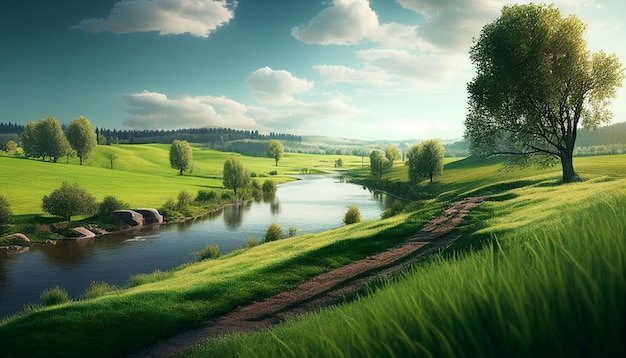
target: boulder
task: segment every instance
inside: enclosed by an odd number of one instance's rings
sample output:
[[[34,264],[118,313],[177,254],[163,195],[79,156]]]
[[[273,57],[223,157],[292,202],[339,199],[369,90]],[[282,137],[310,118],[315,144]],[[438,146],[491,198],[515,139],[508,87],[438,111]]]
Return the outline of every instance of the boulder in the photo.
[[[157,209],[151,208],[142,208],[133,210],[143,215],[144,221],[144,225],[159,224],[163,224],[163,216],[159,213]]]
[[[26,235],[20,233],[17,233],[9,235],[0,238],[0,244],[13,245],[22,246],[26,246],[30,245],[31,241]]]
[[[72,229],[82,235],[82,236],[77,238],[83,239],[81,238],[92,238],[96,236],[97,235],[93,232],[89,230],[84,227],[76,227]]]
[[[123,226],[130,227],[142,226],[144,222],[143,215],[135,211],[129,210],[116,210],[111,213],[120,221]]]

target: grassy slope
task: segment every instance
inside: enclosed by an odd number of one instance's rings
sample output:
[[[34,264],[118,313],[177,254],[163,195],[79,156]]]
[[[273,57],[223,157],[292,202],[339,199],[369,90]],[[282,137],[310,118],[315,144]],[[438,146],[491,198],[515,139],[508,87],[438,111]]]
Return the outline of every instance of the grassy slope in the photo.
[[[334,170],[334,160],[341,157],[345,168],[361,166],[360,157],[344,156],[328,156],[287,153],[277,168],[272,158],[243,157],[235,153],[228,153],[194,148],[194,169],[191,175],[180,176],[169,166],[169,145],[132,145],[98,146],[82,166],[78,166],[78,159],[70,159],[70,165],[64,163],[54,163],[0,156],[0,181],[2,185],[0,194],[5,196],[11,205],[14,215],[41,214],[41,198],[61,186],[63,181],[77,182],[100,201],[105,195],[113,195],[135,207],[160,207],[169,198],[176,198],[181,189],[187,191],[194,196],[200,190],[224,190],[222,183],[222,170],[225,159],[232,156],[240,157],[245,167],[260,175],[276,170],[279,175],[267,177],[279,183],[292,180],[287,174],[295,174],[304,168],[311,170]],[[114,161],[114,170],[110,170],[110,164],[105,153],[114,153],[116,157]],[[261,182],[267,178],[256,178]]]
[[[365,256],[389,246],[415,230],[441,206],[434,206],[378,222],[368,222],[317,235],[308,235],[267,244],[218,259],[184,267],[171,273],[144,276],[142,280],[149,283],[91,300],[44,309],[0,323],[0,334],[5,342],[0,348],[0,356],[22,355],[26,346],[33,355],[55,352],[60,356],[112,356],[127,352],[174,332],[186,329],[201,321],[251,300],[267,296],[309,276]],[[520,242],[526,242],[525,232],[553,223],[561,225],[556,214],[567,209],[568,218],[584,212],[583,208],[606,196],[617,195],[623,201],[626,187],[623,165],[625,156],[585,158],[577,163],[577,168],[584,178],[595,178],[583,183],[560,186],[554,186],[558,173],[553,170],[512,172],[503,177],[493,175],[498,170],[498,163],[477,163],[467,160],[448,165],[441,180],[443,192],[466,193],[505,190],[505,197],[501,194],[498,201],[489,202],[481,209],[487,225],[482,231],[464,238],[470,241],[493,233],[505,240],[520,231]],[[463,277],[457,276],[447,261],[433,264],[449,274],[440,275],[448,282],[446,297],[464,297],[465,293],[459,289],[465,285]],[[426,299],[436,300],[441,291],[428,291],[441,284],[434,278],[429,285],[410,285],[410,302]],[[208,343],[218,349],[217,354],[239,354],[249,341],[227,341],[223,344]],[[276,331],[268,336],[258,338],[272,355],[282,343],[274,338],[281,331]],[[374,317],[357,324],[374,329],[379,322]],[[346,317],[331,312],[329,320],[341,325]],[[330,336],[343,339],[339,332],[351,332],[344,327],[330,332]],[[361,299],[369,309],[376,309],[378,302]],[[423,307],[417,310],[414,306],[401,316],[411,317]],[[315,354],[321,347],[307,344],[309,354]],[[445,303],[440,309],[447,313],[455,307]],[[425,334],[439,334],[431,324]],[[344,347],[343,343],[330,341],[329,347]],[[392,309],[395,303],[388,302],[384,307]],[[293,344],[299,341],[280,336]],[[524,226],[527,230],[510,230],[516,227]],[[385,319],[393,325],[403,322]],[[509,184],[500,184],[501,179],[509,180]],[[357,334],[356,346],[361,343]],[[377,342],[385,342],[375,335]],[[310,337],[321,337],[311,332]],[[598,166],[597,160],[606,161]],[[414,287],[426,287],[416,291]]]

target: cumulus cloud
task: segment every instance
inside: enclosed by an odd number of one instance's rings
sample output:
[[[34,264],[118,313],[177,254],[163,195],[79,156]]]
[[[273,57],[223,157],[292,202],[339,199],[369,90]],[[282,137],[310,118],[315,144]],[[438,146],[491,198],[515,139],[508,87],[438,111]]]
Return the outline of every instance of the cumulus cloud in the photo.
[[[123,96],[127,106],[128,118],[123,122],[124,126],[132,128],[161,129],[193,128],[206,127],[226,127],[238,129],[256,129],[258,126],[254,120],[247,116],[247,106],[222,96],[218,97],[211,96],[185,97],[175,99],[169,98],[164,94],[144,90],[143,92]]]
[[[317,65],[312,68],[317,71],[324,79],[326,83],[337,83],[360,84],[385,85],[389,78],[387,72],[377,67],[371,66],[368,65],[361,69],[355,69],[338,65]]]
[[[289,72],[284,70],[274,70],[269,67],[266,67],[255,70],[247,81],[252,93],[257,100],[264,103],[277,104],[293,101],[293,95],[306,92],[313,88],[314,83],[305,79],[301,79],[294,76]]]
[[[379,25],[377,14],[370,8],[368,0],[334,0],[331,6],[323,10],[309,21],[305,24],[292,28],[291,34],[300,41],[310,44],[331,45],[343,45],[356,44],[365,39],[375,36],[378,31]]]
[[[225,0],[123,0],[115,4],[109,16],[102,19],[84,19],[74,28],[96,33],[106,31],[119,34],[138,32],[158,32],[162,35],[188,33],[194,36],[206,38],[213,31],[229,22],[234,16],[234,12],[237,5],[237,1],[229,3]]]

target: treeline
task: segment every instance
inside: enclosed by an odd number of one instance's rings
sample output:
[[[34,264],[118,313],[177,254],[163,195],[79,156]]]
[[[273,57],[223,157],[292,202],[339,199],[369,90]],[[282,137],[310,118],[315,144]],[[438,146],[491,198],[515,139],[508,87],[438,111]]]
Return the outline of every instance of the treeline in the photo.
[[[266,140],[275,139],[283,141],[290,141],[301,142],[303,137],[290,134],[279,133],[261,134],[257,130],[253,131],[247,130],[239,130],[228,128],[202,128],[167,130],[124,130],[96,128],[96,134],[102,136],[107,139],[107,144],[141,144],[156,143],[167,144],[171,143],[175,140],[185,140],[191,143],[212,144],[221,144],[232,141],[239,140]]]

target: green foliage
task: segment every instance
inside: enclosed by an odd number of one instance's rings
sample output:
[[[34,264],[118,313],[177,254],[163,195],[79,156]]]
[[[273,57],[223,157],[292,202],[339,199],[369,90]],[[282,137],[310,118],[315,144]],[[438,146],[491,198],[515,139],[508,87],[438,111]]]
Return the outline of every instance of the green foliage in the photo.
[[[266,179],[263,184],[262,187],[262,191],[264,195],[272,195],[276,193],[277,187],[276,183],[274,181],[267,179]]]
[[[274,223],[270,225],[266,231],[265,238],[265,242],[269,242],[283,239],[284,238],[284,234],[279,224]]]
[[[275,165],[277,166],[280,159],[282,159],[284,155],[284,147],[282,143],[278,140],[270,140],[268,143],[267,150],[266,152],[268,157],[276,159],[275,160]]]
[[[108,195],[104,197],[102,202],[98,204],[97,215],[102,218],[106,218],[111,212],[118,210],[122,210],[129,209],[130,205],[111,195]]]
[[[440,175],[443,171],[443,162],[445,150],[440,140],[426,140],[415,146],[410,147],[407,152],[407,159],[406,164],[408,168],[408,172],[409,178],[412,183],[416,183],[423,178],[429,178],[431,183],[433,182],[433,178]]]
[[[388,160],[392,163],[395,161],[401,160],[402,158],[402,153],[400,149],[396,146],[390,146],[385,149],[385,154]]]
[[[127,284],[129,288],[140,286],[145,284],[157,282],[165,280],[172,277],[173,273],[169,271],[164,272],[164,271],[157,270],[152,273],[146,274],[140,274],[131,276]]]
[[[95,198],[84,189],[78,186],[78,184],[71,184],[64,182],[60,188],[54,191],[49,195],[42,198],[42,209],[50,214],[61,217],[68,221],[72,220],[70,216],[92,214],[96,208]]]
[[[227,159],[224,163],[223,172],[223,186],[229,189],[233,189],[234,194],[236,195],[239,188],[243,188],[249,184],[251,180],[250,173],[248,169],[244,168],[242,162],[236,158],[232,157]]]
[[[387,218],[394,216],[403,212],[404,208],[404,204],[399,200],[393,200],[391,204],[385,209],[381,215],[382,219]]]
[[[187,192],[183,190],[179,192],[177,199],[178,199],[177,202],[176,206],[179,211],[183,212],[187,210],[192,205],[193,199],[191,195]]]
[[[70,301],[69,295],[67,291],[59,287],[56,287],[51,289],[45,290],[40,296],[41,301],[44,306],[50,306],[62,304]]]
[[[83,300],[87,300],[97,298],[103,296],[107,294],[116,292],[120,290],[118,286],[110,285],[105,282],[100,282],[92,281],[89,287],[86,289],[81,297]]]
[[[343,219],[344,224],[348,225],[357,223],[361,221],[361,215],[360,211],[357,206],[353,205],[351,205],[346,212]]]
[[[188,142],[184,140],[175,140],[171,143],[169,157],[171,167],[178,170],[180,175],[183,175],[183,172],[188,171],[193,167],[193,154],[192,149]]]
[[[379,179],[381,178],[383,174],[390,170],[393,164],[390,160],[386,157],[384,152],[380,150],[373,150],[370,155],[370,168],[372,177]]]
[[[196,202],[204,203],[208,203],[216,200],[217,198],[217,193],[214,191],[199,190],[196,198]]]
[[[340,157],[339,159],[335,160],[335,167],[341,168],[342,166],[343,168],[343,161]]]
[[[248,238],[242,247],[240,248],[245,249],[249,249],[253,247],[257,246],[261,243],[259,239],[255,238]]]
[[[12,218],[12,212],[10,204],[6,198],[4,196],[0,195],[0,226],[5,225],[11,222]]]
[[[591,54],[587,51],[584,36],[585,26],[577,16],[562,17],[560,12],[555,6],[530,4],[524,5],[505,6],[499,18],[485,26],[470,51],[470,57],[476,68],[476,77],[468,84],[469,100],[469,112],[465,121],[465,136],[474,155],[485,156],[503,154],[516,156],[532,154],[557,158],[561,163],[564,183],[578,180],[578,176],[574,170],[572,158],[579,127],[594,128],[604,122],[610,121],[609,100],[614,97],[624,78],[624,68],[615,55],[607,55],[602,51]]]
[[[288,237],[295,237],[297,234],[297,228],[295,227],[289,227],[288,232]]]
[[[279,173],[275,170],[271,171],[269,173],[270,176],[274,176],[278,174]]]
[[[25,127],[21,137],[24,150],[26,155],[35,158],[40,157],[44,160],[49,156],[55,163],[60,158],[71,152],[71,148],[69,143],[63,132],[61,125],[58,120],[52,117],[38,121],[29,122]]]
[[[69,125],[67,129],[67,139],[72,148],[76,153],[80,161],[80,165],[82,165],[85,158],[87,158],[97,143],[96,135],[92,126],[88,119],[81,116],[81,117],[74,119]]]
[[[214,245],[207,245],[202,251],[195,254],[196,260],[200,261],[219,258],[221,255],[220,251],[218,246]]]

